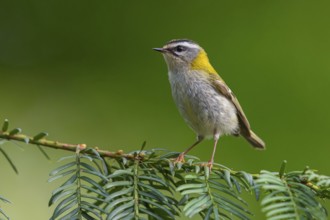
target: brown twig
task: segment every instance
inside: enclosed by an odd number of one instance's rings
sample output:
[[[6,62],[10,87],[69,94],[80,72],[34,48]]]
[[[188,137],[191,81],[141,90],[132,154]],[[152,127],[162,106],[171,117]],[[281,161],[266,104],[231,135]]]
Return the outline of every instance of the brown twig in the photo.
[[[0,139],[11,140],[13,140],[26,143],[27,144],[32,144],[36,145],[43,146],[55,149],[59,149],[69,151],[75,152],[77,148],[77,146],[79,146],[81,150],[86,149],[88,145],[84,144],[75,144],[61,143],[61,142],[44,139],[36,139],[30,136],[29,136],[22,134],[17,134],[11,135],[10,132],[6,132],[0,131]],[[104,150],[99,149],[96,147],[93,148],[98,152],[101,157],[118,158],[124,157],[125,158],[130,159],[134,159],[134,155],[132,154],[124,154],[123,150],[119,150],[115,152]],[[85,152],[88,153],[93,154],[93,153],[89,151]]]

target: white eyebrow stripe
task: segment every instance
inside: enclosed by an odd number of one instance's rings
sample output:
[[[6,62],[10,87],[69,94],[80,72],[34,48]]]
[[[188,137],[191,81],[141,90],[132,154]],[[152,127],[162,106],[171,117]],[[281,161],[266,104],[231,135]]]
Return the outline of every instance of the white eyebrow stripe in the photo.
[[[178,42],[176,43],[171,43],[167,46],[173,47],[180,46],[178,45],[184,46],[190,48],[198,48],[196,49],[200,48],[197,44],[189,42]]]

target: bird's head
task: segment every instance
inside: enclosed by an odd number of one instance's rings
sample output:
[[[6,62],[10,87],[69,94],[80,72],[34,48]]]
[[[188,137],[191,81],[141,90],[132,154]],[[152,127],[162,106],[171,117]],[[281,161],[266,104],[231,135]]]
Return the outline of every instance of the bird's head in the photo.
[[[210,63],[205,50],[201,47],[195,42],[191,40],[183,39],[177,40],[171,40],[161,48],[152,48],[155,50],[162,53],[168,66],[169,71],[176,72],[180,72],[183,70],[202,70],[208,73],[216,73],[216,72]]]

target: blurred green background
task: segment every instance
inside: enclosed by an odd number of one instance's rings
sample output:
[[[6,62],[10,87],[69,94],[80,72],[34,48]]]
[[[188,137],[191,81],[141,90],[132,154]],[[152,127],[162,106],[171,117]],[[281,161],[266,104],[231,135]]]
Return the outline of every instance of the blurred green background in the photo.
[[[255,173],[262,169],[277,171],[283,159],[288,160],[287,170],[302,170],[307,165],[326,175],[330,174],[329,158],[330,104],[330,1],[262,1],[214,1],[96,1],[30,0],[26,1],[2,1],[0,9],[0,86],[1,98],[0,119],[9,118],[12,127],[21,127],[25,133],[33,135],[41,131],[49,131],[49,139],[72,143],[84,143],[114,151],[120,149],[127,151],[138,149],[143,141],[147,140],[147,148],[166,148],[170,150],[183,150],[195,140],[195,135],[185,124],[172,101],[165,63],[161,55],[151,50],[174,38],[189,38],[198,42],[206,49],[212,63],[238,97],[253,128],[267,143],[267,151],[254,151],[243,138],[222,137],[216,156],[216,161],[234,169]],[[20,174],[16,176],[6,161],[0,156],[1,177],[0,186],[0,195],[10,199],[15,204],[2,206],[14,220],[34,219],[39,220],[49,219],[52,211],[47,205],[51,191],[59,183],[47,184],[48,172],[57,166],[56,159],[69,153],[46,149],[53,161],[47,161],[34,146],[23,146],[24,151],[11,144],[6,144],[4,148],[18,166]],[[190,153],[206,161],[211,154],[212,142],[207,140]],[[255,213],[254,219],[264,219],[257,202],[248,196],[251,210]]]

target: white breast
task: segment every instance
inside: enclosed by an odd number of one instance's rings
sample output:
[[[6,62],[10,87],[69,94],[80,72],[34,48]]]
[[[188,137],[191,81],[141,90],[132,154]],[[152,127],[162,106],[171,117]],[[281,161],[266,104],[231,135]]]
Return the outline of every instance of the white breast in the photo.
[[[238,120],[235,106],[226,98],[217,92],[208,81],[205,74],[200,74],[200,71],[191,71],[185,74],[169,72],[169,80],[171,85],[173,98],[181,114],[187,123],[197,134],[206,138],[212,138],[216,132],[219,135],[236,133],[238,129]]]

